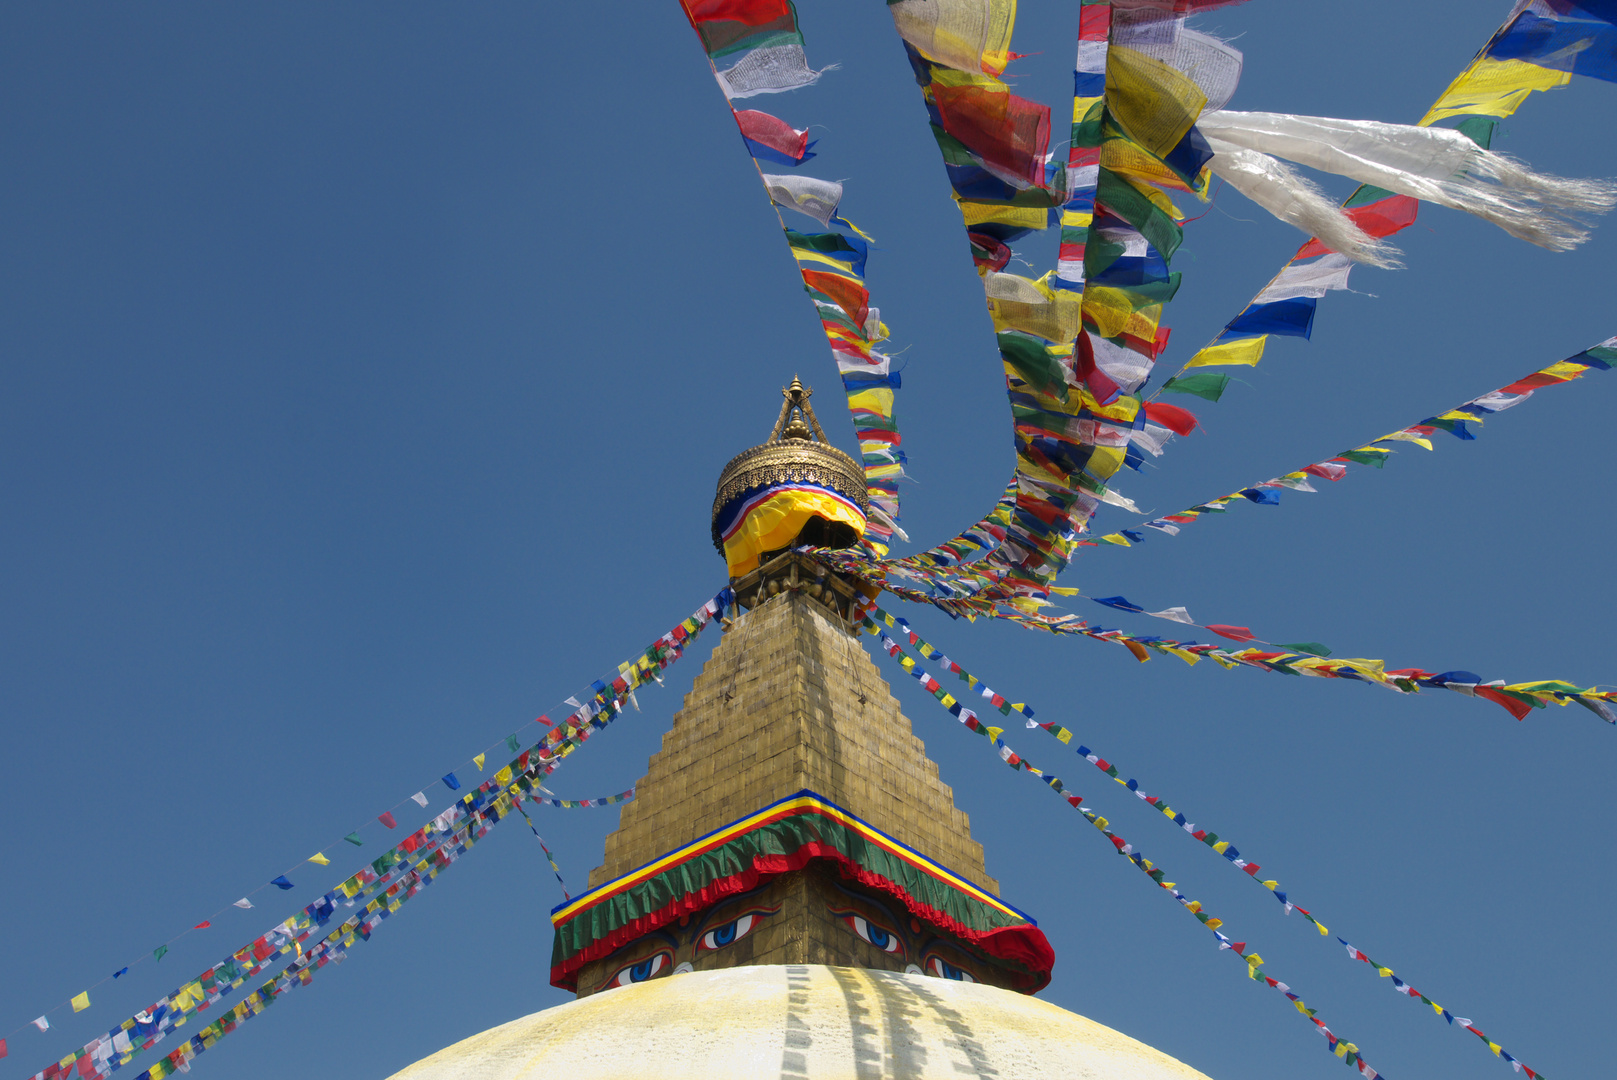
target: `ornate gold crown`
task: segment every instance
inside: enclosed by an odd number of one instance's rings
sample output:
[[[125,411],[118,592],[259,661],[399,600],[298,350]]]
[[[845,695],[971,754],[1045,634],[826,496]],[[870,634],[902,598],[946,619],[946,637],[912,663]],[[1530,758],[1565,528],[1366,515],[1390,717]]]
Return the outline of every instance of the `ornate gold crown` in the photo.
[[[808,400],[813,393],[794,376],[791,386],[782,390],[784,402],[768,441],[734,456],[721,473],[712,510],[712,533],[715,546],[722,552],[718,521],[722,507],[745,491],[767,485],[802,482],[825,486],[855,502],[863,512],[869,513],[869,502],[862,468],[852,457],[828,443]]]

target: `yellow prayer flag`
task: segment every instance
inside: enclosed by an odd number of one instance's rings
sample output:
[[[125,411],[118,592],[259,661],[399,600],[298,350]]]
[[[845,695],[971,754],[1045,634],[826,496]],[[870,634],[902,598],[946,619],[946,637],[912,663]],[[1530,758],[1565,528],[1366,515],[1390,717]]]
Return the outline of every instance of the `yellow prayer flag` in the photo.
[[[1377,970],[1380,977],[1389,977],[1393,975],[1392,969],[1383,967],[1377,968]]]
[[[1428,450],[1433,450],[1433,446],[1430,440],[1414,432],[1400,430],[1381,437],[1375,442],[1390,441],[1403,441],[1418,445]],[[1471,418],[1468,413],[1466,418]]]
[[[321,866],[329,865],[330,860],[320,852],[317,852],[308,858],[307,861]]]
[[[1206,921],[1205,925],[1212,929],[1216,929],[1223,925],[1222,920],[1217,918],[1210,918]]]
[[[496,774],[495,778],[497,783],[502,786],[509,784],[512,778],[513,774],[510,766],[504,766]]]
[[[90,1001],[88,991],[83,991],[72,999],[72,1006],[75,1012],[83,1011],[90,1006]]]
[[[1015,227],[1039,230],[1047,227],[1047,210],[1039,207],[1016,207],[994,202],[982,202],[960,199],[956,196],[956,200],[962,212],[964,224],[968,226],[991,222]]]
[[[1488,57],[1480,57],[1458,76],[1429,111],[1419,122],[1419,126],[1427,126],[1438,120],[1455,116],[1483,115],[1505,117],[1514,113],[1532,91],[1546,91],[1570,83],[1570,73],[1543,68],[1520,60],[1499,60]]]
[[[1261,335],[1256,337],[1240,339],[1216,344],[1198,351],[1187,364],[1187,368],[1207,366],[1220,366],[1239,365],[1254,366],[1261,360],[1268,335]]]
[[[1004,730],[1003,728],[989,727],[987,729],[991,741],[998,741]]]
[[[1098,538],[1102,541],[1126,547],[1132,547],[1131,542],[1120,534],[1109,534]]]
[[[473,758],[474,762],[480,772],[483,770],[486,758],[486,755],[481,753]]]

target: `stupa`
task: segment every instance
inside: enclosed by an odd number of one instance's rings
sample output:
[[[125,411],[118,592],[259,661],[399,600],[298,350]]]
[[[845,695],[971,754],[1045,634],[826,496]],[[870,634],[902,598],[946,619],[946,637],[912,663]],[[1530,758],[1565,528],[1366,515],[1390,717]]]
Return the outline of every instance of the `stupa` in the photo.
[[[1032,996],[1049,982],[1055,956],[1034,919],[1001,898],[968,822],[856,635],[861,589],[803,549],[852,546],[863,534],[868,503],[861,468],[827,441],[810,406],[811,391],[793,379],[769,440],[735,457],[722,472],[713,509],[713,539],[728,563],[738,611],[683,702],[582,895],[555,909],[551,983],[576,992],[578,999],[465,1039],[403,1070],[394,1080],[583,1080],[650,1075],[708,1080],[761,1076],[845,1080],[885,1077],[1091,1077],[1124,1080],[1191,1080],[1203,1074],[1133,1039]]]

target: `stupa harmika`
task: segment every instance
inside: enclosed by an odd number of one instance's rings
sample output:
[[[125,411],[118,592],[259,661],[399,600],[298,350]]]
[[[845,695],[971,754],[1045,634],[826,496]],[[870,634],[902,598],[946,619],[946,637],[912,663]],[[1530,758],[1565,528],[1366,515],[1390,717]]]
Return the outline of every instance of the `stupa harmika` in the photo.
[[[856,636],[851,620],[860,589],[795,546],[845,547],[858,541],[868,507],[861,469],[824,439],[802,386],[794,378],[769,441],[732,459],[723,472],[714,506],[714,540],[727,558],[741,609],[685,699],[582,896],[556,909],[551,982],[578,993],[578,1000],[511,1022],[455,1044],[397,1074],[395,1080],[492,1080],[773,1077],[824,1080],[939,1077],[1189,1079],[1203,1075],[1135,1040],[1031,996],[1048,983],[1055,956],[1032,918],[1000,899],[968,821]]]

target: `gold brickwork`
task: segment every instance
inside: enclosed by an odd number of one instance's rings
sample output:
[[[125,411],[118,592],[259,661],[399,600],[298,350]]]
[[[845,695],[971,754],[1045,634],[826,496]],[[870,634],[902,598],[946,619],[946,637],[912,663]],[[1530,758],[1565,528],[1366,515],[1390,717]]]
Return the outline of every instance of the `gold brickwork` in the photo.
[[[969,818],[954,806],[953,796],[860,642],[820,605],[797,593],[781,593],[739,617],[704,666],[638,786],[636,800],[623,805],[619,828],[606,838],[604,863],[589,875],[590,886],[599,885],[790,794],[807,787],[996,895],[999,885],[986,874],[981,845],[971,838]]]

